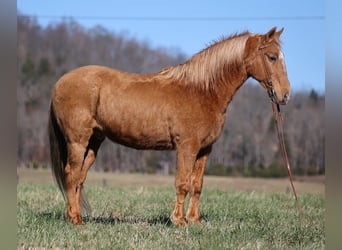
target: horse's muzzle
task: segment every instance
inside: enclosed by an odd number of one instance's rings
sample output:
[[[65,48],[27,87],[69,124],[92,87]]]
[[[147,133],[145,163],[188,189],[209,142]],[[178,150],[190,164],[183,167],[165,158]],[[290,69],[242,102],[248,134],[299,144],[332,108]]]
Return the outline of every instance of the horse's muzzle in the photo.
[[[282,105],[286,105],[289,102],[290,98],[290,94],[288,93],[286,93],[281,96],[280,96],[275,92],[273,88],[269,88],[267,92],[269,96],[272,101],[272,102],[277,103]]]

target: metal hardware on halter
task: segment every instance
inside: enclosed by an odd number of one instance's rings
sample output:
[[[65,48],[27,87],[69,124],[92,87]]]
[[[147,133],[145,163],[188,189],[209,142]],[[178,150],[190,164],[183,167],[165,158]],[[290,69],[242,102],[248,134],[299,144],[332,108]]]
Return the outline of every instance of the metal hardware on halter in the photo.
[[[268,89],[267,92],[269,96],[272,100],[275,98],[275,92],[273,88],[272,87]]]

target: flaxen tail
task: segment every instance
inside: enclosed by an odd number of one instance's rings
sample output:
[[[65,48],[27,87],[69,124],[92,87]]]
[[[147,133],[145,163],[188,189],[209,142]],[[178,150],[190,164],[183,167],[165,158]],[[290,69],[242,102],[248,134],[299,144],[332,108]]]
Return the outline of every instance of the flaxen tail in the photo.
[[[66,199],[66,189],[65,172],[65,168],[67,161],[67,145],[65,139],[65,137],[58,124],[53,107],[52,102],[50,106],[48,130],[49,130],[50,149],[50,153],[52,168],[53,175],[61,192],[62,192],[64,199]],[[86,212],[90,212],[91,210],[90,206],[85,196],[82,187],[81,194],[81,206]]]

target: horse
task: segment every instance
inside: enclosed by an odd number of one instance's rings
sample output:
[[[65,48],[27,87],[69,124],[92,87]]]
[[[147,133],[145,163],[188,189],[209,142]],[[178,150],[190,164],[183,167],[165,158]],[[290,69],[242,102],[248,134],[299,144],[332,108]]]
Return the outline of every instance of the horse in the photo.
[[[182,64],[164,68],[155,73],[143,74],[130,73],[109,67],[90,65],[77,68],[63,75],[53,87],[49,114],[49,134],[52,171],[56,181],[66,201],[66,217],[75,225],[84,224],[80,210],[89,206],[82,190],[88,170],[94,162],[101,143],[107,138],[114,142],[136,149],[176,150],[176,169],[175,180],[176,198],[170,218],[173,224],[182,226],[191,223],[201,224],[199,208],[199,201],[203,184],[204,169],[213,145],[220,135],[226,119],[227,108],[236,92],[248,78],[255,78],[267,92],[274,103],[286,105],[290,97],[290,86],[279,38],[284,29],[274,27],[265,34],[242,32],[217,40]],[[186,216],[184,212],[184,205],[188,192],[190,196]]]

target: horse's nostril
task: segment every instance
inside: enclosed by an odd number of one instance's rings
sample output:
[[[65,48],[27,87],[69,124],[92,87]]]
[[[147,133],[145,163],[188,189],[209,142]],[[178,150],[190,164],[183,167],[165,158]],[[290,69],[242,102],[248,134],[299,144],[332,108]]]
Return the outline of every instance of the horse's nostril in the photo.
[[[285,93],[283,99],[285,104],[289,101],[290,97],[291,96],[287,93]]]

